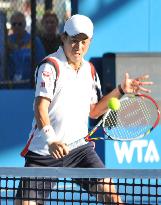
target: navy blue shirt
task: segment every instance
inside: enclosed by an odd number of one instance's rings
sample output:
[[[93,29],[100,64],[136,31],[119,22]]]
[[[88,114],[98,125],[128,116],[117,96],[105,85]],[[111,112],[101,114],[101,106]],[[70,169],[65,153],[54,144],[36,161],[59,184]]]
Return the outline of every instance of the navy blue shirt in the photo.
[[[16,34],[12,34],[8,36],[8,41],[10,49],[9,50],[9,54],[8,71],[9,79],[12,80],[22,80],[31,79],[32,75],[31,55],[31,34],[30,34],[26,32],[25,33],[19,45],[16,42]],[[35,43],[35,63],[38,64],[45,56],[45,51],[43,46],[39,38],[37,37],[36,36]],[[16,79],[16,75],[17,77],[19,79]]]

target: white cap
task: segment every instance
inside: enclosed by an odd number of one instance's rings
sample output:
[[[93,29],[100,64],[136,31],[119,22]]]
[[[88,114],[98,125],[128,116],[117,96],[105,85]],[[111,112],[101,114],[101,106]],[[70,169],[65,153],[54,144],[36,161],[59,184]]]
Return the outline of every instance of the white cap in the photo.
[[[70,36],[74,36],[80,33],[84,33],[85,34],[90,38],[92,38],[93,34],[93,25],[92,21],[86,16],[77,14],[72,16],[66,21],[64,28],[64,32],[68,32],[66,33]]]

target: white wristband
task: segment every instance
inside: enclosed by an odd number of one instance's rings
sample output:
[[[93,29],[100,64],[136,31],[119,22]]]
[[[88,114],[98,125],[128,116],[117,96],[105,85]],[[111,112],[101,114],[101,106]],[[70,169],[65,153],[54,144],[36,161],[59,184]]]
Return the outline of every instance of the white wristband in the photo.
[[[54,130],[52,126],[51,125],[47,125],[43,127],[40,132],[41,136],[43,136],[45,140],[46,140],[48,144],[50,144],[55,141],[58,141],[56,139],[56,135]]]

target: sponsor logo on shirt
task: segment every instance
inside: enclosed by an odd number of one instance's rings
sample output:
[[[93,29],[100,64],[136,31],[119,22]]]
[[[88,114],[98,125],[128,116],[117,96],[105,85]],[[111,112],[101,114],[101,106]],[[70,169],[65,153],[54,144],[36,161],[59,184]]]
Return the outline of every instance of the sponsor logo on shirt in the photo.
[[[44,88],[45,86],[45,82],[41,82],[41,86],[39,87]]]
[[[54,74],[53,73],[53,72],[43,71],[42,73],[44,77],[49,77]]]

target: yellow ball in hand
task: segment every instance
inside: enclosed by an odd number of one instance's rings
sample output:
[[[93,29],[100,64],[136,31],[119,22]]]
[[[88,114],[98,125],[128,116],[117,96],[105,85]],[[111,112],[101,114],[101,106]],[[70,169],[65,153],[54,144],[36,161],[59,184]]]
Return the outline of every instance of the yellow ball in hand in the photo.
[[[119,99],[118,99],[114,97],[110,98],[110,100],[108,102],[108,106],[111,110],[116,111],[120,109],[120,103]]]

